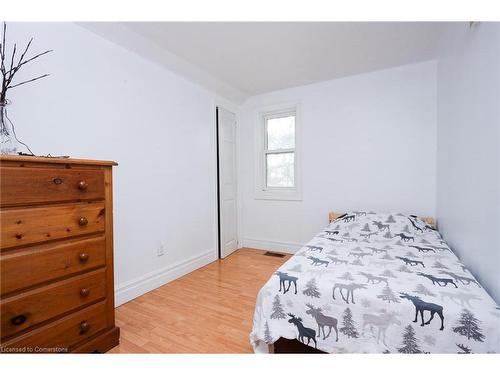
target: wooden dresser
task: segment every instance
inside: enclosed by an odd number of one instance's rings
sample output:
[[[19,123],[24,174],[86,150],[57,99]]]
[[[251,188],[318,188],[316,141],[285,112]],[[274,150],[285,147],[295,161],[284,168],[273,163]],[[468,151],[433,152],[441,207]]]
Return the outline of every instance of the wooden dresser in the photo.
[[[114,309],[113,249],[112,167],[117,163],[105,161],[11,156],[0,156],[0,289],[1,331],[0,352],[6,353],[21,352],[31,353],[70,352],[105,352],[119,343],[119,328],[115,327]]]

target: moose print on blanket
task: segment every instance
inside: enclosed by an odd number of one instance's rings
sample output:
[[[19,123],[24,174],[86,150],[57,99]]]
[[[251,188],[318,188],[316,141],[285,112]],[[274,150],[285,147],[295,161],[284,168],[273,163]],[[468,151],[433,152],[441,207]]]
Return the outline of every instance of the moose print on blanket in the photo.
[[[312,261],[312,265],[316,266],[320,266],[325,265],[323,266],[328,267],[329,263],[329,261],[318,259],[320,258],[312,257],[311,256],[306,258]]]
[[[349,296],[351,296],[351,301],[354,305],[354,291],[357,289],[365,289],[366,287],[365,285],[353,283],[347,284],[340,283],[336,283],[333,287],[333,292],[332,296],[334,300],[335,298],[335,293],[336,289],[339,289],[342,298],[348,305],[349,303]],[[345,297],[342,290],[346,290],[346,295]]]
[[[308,328],[304,326],[302,322],[302,318],[294,316],[293,314],[287,314],[292,318],[288,320],[288,322],[293,324],[297,327],[298,331],[298,340],[302,342],[303,343],[305,343],[305,339],[307,338],[307,344],[309,344],[311,340],[313,340],[315,348],[317,347],[316,337],[316,333],[314,329]]]
[[[418,320],[418,314],[420,314],[421,320],[421,326],[429,324],[433,319],[436,312],[441,319],[441,326],[440,330],[444,330],[444,322],[443,307],[439,305],[432,303],[425,302],[418,297],[409,295],[403,292],[400,297],[404,299],[408,299],[414,304],[415,308],[415,318],[413,322],[416,323]],[[429,311],[431,315],[428,321],[424,323],[424,311]]]
[[[394,236],[396,237],[400,237],[401,240],[405,242],[409,242],[410,241],[414,242],[414,237],[405,235],[404,233],[399,233]]]
[[[369,313],[363,314],[362,333],[363,337],[365,334],[365,328],[369,327],[373,335],[375,335],[374,330],[373,332],[374,326],[377,330],[376,339],[378,344],[381,338],[384,345],[386,343],[386,335],[387,331],[391,326],[395,325],[400,326],[402,322],[398,319],[399,313],[393,311],[389,312],[384,310],[378,314]]]
[[[280,287],[279,290],[281,292],[283,287],[283,294],[286,294],[289,290],[292,282],[295,288],[295,294],[297,294],[297,283],[298,277],[291,276],[286,273],[279,271],[275,273],[279,278]],[[285,284],[288,280],[288,287],[285,288]]]
[[[425,264],[421,261],[407,258],[408,257],[404,257],[396,256],[396,258],[402,260],[405,264],[406,265],[415,266],[420,265],[425,268]]]
[[[453,279],[447,278],[442,278],[436,277],[432,275],[423,273],[421,272],[417,272],[417,275],[422,276],[432,281],[433,285],[438,285],[443,287],[449,285],[447,284],[452,284],[455,288],[459,287],[454,283]]]
[[[262,288],[256,303],[253,328],[250,337],[255,351],[268,351],[271,344],[280,338],[294,339],[328,353],[479,353],[500,352],[500,312],[497,305],[466,267],[453,253],[437,230],[416,216],[396,213],[384,214],[365,211],[348,212],[336,219],[279,268]]]
[[[338,341],[338,333],[337,324],[338,322],[336,318],[324,315],[321,308],[315,307],[311,304],[305,304],[310,309],[306,310],[306,314],[313,316],[317,323],[318,327],[318,336],[319,338],[322,331],[324,340],[329,337],[333,328],[336,334],[336,341]],[[329,330],[328,335],[325,335],[325,325]]]

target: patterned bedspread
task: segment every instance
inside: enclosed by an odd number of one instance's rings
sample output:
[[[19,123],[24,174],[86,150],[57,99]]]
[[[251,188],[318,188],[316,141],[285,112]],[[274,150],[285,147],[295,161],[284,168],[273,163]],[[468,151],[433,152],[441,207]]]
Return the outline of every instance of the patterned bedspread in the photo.
[[[384,214],[352,212],[334,221],[281,267],[262,288],[258,295],[250,340],[256,352],[268,352],[268,346],[281,337],[295,339],[329,353],[484,353],[500,351],[500,309],[451,250],[436,230],[416,217],[399,214]]]

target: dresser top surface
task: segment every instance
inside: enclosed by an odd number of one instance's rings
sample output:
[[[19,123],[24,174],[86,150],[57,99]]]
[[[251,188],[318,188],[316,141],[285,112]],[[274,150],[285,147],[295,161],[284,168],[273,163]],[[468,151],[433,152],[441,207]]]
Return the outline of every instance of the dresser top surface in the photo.
[[[119,164],[114,161],[83,159],[64,158],[56,157],[29,156],[8,155],[0,155],[0,163],[5,162],[19,162],[59,164],[91,165],[113,166],[117,166]]]

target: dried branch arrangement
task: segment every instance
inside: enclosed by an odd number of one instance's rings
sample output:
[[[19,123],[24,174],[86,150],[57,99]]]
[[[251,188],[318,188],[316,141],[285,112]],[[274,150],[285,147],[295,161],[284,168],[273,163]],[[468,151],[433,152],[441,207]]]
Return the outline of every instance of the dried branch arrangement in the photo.
[[[26,147],[26,148],[32,156],[33,153],[27,144],[19,140],[16,134],[14,125],[8,115],[7,106],[10,102],[7,98],[7,92],[12,89],[28,83],[33,82],[48,76],[50,74],[45,74],[17,83],[13,81],[16,75],[22,67],[40,57],[53,51],[49,50],[30,57],[26,57],[34,38],[30,39],[22,53],[18,54],[18,58],[16,60],[17,44],[14,43],[11,56],[7,56],[6,45],[6,24],[4,21],[3,26],[3,31],[0,44],[0,73],[1,77],[0,98],[0,136],[1,140],[0,147],[1,154],[17,153],[21,154],[16,146],[16,142]],[[10,130],[8,125],[10,123]]]
[[[30,39],[23,51],[19,56],[19,58],[16,63],[17,44],[14,44],[12,52],[12,56],[8,57],[6,55],[6,24],[4,21],[3,26],[3,31],[2,40],[0,44],[0,73],[2,77],[2,82],[0,94],[0,103],[6,103],[7,95],[8,90],[43,78],[48,76],[50,74],[44,74],[40,76],[17,83],[13,81],[16,75],[23,66],[46,54],[52,52],[52,50],[48,50],[44,52],[37,54],[32,57],[28,58],[26,56],[29,50],[33,40],[33,38]]]

